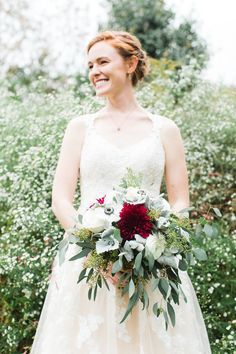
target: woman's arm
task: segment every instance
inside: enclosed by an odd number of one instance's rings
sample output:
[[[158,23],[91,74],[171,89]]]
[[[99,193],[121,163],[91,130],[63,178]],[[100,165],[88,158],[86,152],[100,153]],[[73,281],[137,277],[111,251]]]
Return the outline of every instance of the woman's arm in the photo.
[[[181,136],[180,131],[176,124],[171,120],[163,116],[163,124],[161,130],[161,136],[163,144],[165,151],[165,157],[166,161],[165,168],[165,178],[168,198],[172,211],[176,213],[185,208],[189,207],[189,197],[188,176],[186,164],[184,148],[183,141]]]
[[[77,212],[73,206],[73,202],[78,180],[79,176],[80,158],[83,139],[86,127],[84,122],[78,117],[73,119],[68,124],[63,139],[53,182],[52,193],[52,210],[62,227],[66,230],[74,226]]]

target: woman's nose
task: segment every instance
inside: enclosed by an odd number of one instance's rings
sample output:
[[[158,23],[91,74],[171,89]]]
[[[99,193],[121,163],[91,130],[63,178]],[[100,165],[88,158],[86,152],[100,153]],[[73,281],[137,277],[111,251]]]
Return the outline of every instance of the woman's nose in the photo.
[[[100,72],[99,66],[95,64],[94,64],[92,68],[91,69],[90,73],[93,75],[99,74]]]

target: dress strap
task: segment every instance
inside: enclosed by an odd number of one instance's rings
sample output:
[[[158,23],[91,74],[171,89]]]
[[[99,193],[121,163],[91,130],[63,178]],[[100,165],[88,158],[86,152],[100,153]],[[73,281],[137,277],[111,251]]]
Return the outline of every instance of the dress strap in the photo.
[[[147,114],[153,123],[153,131],[158,135],[160,135],[160,130],[162,123],[162,118],[160,115],[152,113],[148,111],[147,110]],[[82,117],[80,118],[85,122],[86,126],[86,135],[90,133],[90,131],[94,130],[94,122],[98,116],[96,113],[94,114],[89,114]]]
[[[86,114],[86,115],[80,117],[81,120],[85,123],[86,127],[86,131],[85,136],[87,136],[89,134],[93,127],[93,122],[95,118],[96,117],[90,114]]]
[[[162,117],[160,115],[149,112],[148,111],[148,115],[151,120],[152,120],[153,124],[153,130],[159,137],[160,135],[160,129],[162,125]]]

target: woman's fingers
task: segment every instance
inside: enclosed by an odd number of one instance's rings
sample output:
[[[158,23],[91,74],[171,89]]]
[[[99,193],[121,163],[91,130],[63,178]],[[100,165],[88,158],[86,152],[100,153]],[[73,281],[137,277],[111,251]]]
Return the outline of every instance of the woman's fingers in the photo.
[[[123,270],[123,269],[117,273],[113,276],[112,273],[112,265],[113,265],[111,262],[108,266],[107,271],[102,272],[103,276],[111,282],[113,283],[111,284],[116,284],[119,280],[120,276],[125,272],[127,272],[127,270]],[[126,281],[123,281],[121,284],[123,287],[126,283]]]

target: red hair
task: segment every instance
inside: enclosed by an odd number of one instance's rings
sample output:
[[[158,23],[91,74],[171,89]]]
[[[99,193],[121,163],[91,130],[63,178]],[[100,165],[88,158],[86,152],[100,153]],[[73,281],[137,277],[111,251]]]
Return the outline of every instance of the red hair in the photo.
[[[138,81],[142,80],[145,77],[149,70],[149,66],[146,52],[142,48],[141,44],[138,38],[128,32],[122,31],[105,31],[100,33],[96,36],[88,43],[87,48],[87,54],[91,48],[94,44],[102,41],[106,41],[110,43],[118,52],[122,56],[124,60],[128,60],[130,58],[134,55],[138,58],[138,62],[135,71],[131,75],[132,85],[135,86],[137,85]]]

